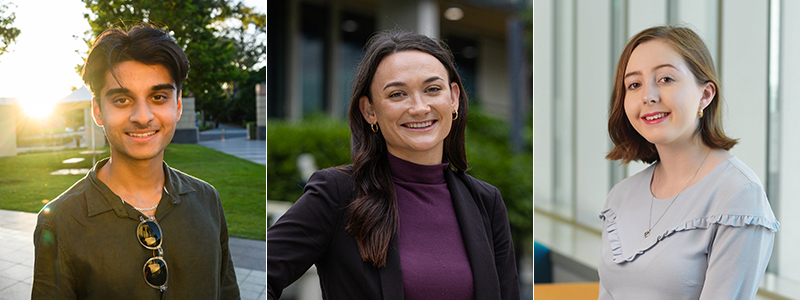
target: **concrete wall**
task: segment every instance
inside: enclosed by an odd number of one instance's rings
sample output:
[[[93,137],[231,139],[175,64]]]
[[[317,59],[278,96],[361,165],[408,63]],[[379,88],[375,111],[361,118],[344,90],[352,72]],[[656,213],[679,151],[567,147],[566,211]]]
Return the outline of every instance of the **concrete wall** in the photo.
[[[195,104],[195,97],[182,97],[182,113],[181,118],[176,125],[176,131],[174,136],[172,142],[181,144],[190,143],[197,143],[199,140],[199,132],[196,125]]]
[[[482,108],[492,115],[501,116],[510,116],[510,81],[508,80],[507,53],[505,43],[501,40],[486,38],[482,38],[479,42],[479,53],[478,66],[476,71],[478,96]]]
[[[4,99],[0,99],[0,157],[15,156],[17,155],[16,148],[16,106],[10,101],[5,101]]]
[[[84,108],[84,124],[85,129],[84,136],[87,148],[92,148],[92,128],[94,128],[94,144],[95,148],[100,148],[105,146],[106,142],[104,132],[102,127],[96,125],[92,117],[93,112],[91,107],[87,107],[89,108]]]
[[[266,101],[266,83],[256,85],[256,110],[257,114],[256,119],[257,132],[256,135],[257,139],[262,140],[266,140],[266,108],[267,110]]]

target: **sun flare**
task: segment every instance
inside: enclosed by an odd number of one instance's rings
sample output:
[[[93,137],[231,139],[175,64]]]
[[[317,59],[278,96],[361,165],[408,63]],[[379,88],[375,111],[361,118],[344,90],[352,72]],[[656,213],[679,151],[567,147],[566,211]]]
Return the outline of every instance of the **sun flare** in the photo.
[[[36,119],[45,119],[51,116],[55,109],[56,101],[60,98],[53,99],[31,98],[21,98],[17,100],[19,105],[27,116]]]

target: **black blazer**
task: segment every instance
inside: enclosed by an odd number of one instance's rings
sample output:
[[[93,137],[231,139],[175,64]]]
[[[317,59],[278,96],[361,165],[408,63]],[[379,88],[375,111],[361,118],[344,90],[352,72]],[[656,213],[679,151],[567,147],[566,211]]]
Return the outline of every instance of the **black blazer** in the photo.
[[[314,172],[307,184],[304,193],[297,201],[267,232],[267,299],[279,299],[283,289],[303,275],[312,264],[316,264],[324,299],[404,299],[402,277],[397,237],[392,240],[385,267],[377,268],[362,261],[355,239],[346,229],[346,207],[356,196],[355,185],[348,172],[333,168]],[[445,172],[445,177],[451,196],[473,275],[475,300],[497,299],[520,299],[518,276],[506,208],[498,190],[494,187],[461,172],[453,171],[448,168]]]

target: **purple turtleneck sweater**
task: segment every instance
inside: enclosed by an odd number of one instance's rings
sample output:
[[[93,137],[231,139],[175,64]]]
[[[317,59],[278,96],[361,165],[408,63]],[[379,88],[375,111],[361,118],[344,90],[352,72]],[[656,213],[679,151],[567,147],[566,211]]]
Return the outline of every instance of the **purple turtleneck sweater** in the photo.
[[[398,238],[405,299],[410,300],[445,299],[456,300],[473,299],[473,279],[470,265],[453,206],[453,202],[444,177],[444,172],[449,163],[429,166],[420,165],[405,161],[389,154],[388,159],[396,191],[399,217],[398,226]]]

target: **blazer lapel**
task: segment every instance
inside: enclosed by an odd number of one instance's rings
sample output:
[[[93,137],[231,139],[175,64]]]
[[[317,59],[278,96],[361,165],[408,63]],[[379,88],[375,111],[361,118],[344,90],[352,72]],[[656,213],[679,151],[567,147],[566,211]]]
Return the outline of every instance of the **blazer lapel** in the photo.
[[[385,300],[404,300],[402,271],[401,268],[399,252],[399,247],[397,235],[395,234],[394,238],[391,240],[389,249],[387,253],[386,262],[386,266],[378,269],[383,298]]]
[[[451,170],[447,169],[445,173],[445,178],[450,192],[458,222],[472,271],[474,284],[474,291],[475,299],[498,299],[500,292],[497,271],[494,262],[494,253],[491,245],[490,234],[487,234],[485,221],[477,204],[465,182]]]

